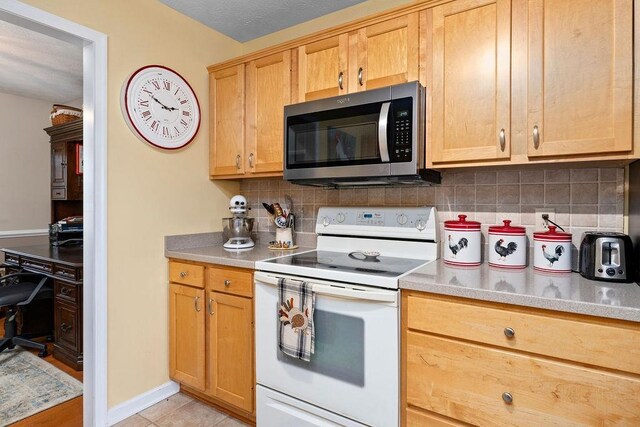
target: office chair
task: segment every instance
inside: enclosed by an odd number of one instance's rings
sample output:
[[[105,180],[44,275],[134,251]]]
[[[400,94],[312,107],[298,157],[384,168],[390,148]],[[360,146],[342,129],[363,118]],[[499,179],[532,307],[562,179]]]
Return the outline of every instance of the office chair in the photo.
[[[8,348],[12,350],[16,345],[40,350],[38,356],[43,357],[47,356],[46,344],[39,343],[28,339],[36,336],[51,335],[52,331],[52,323],[51,314],[53,299],[53,289],[51,285],[51,279],[41,274],[19,272],[0,277],[0,307],[6,307],[5,330],[5,336],[0,339],[0,353]],[[18,335],[18,326],[16,317],[21,310],[25,310],[34,302],[46,302],[49,307],[49,320],[45,326],[46,330],[39,333]]]

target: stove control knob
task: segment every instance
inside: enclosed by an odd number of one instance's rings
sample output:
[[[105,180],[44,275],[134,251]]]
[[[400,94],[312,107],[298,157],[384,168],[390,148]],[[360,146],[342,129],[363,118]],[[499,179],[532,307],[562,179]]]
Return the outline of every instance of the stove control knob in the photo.
[[[397,218],[397,222],[401,225],[405,225],[407,223],[408,219],[408,217],[404,214],[399,214]]]
[[[336,217],[337,222],[340,223],[344,222],[346,218],[344,214],[344,213],[339,212]]]
[[[422,231],[426,228],[426,224],[424,220],[420,219],[418,220],[417,220],[415,225],[417,230]]]
[[[330,224],[330,219],[328,217],[324,216],[322,219],[322,224],[325,228],[326,227]]]

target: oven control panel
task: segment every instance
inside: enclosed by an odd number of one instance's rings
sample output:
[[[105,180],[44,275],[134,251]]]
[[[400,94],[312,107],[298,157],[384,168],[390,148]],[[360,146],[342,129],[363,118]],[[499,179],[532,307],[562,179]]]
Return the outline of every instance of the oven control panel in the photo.
[[[384,237],[390,237],[406,239],[431,240],[436,240],[437,223],[436,212],[434,207],[410,208],[385,207],[323,207],[319,209],[316,224],[316,234],[351,236]]]

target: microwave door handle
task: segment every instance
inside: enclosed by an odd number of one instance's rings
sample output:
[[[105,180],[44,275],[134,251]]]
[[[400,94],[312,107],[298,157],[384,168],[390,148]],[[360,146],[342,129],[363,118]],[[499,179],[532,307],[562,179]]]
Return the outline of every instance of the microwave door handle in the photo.
[[[390,161],[388,144],[387,134],[388,124],[388,118],[391,102],[386,102],[382,104],[378,124],[378,138],[379,148],[381,160],[383,163],[387,163]]]

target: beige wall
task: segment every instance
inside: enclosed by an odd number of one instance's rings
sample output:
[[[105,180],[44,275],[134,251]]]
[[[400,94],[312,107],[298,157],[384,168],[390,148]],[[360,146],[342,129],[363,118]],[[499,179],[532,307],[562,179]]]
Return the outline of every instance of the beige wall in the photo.
[[[369,0],[364,2],[312,20],[282,30],[245,43],[243,45],[243,52],[248,53],[302,36],[326,29],[387,10],[403,5],[416,2],[412,0]]]
[[[208,84],[206,66],[242,53],[240,44],[178,13],[155,0],[69,0],[58,2],[43,0],[25,0],[30,4],[106,34],[108,38],[108,249],[108,406],[112,407],[160,385],[168,381],[168,308],[167,263],[163,253],[163,239],[166,235],[220,230],[228,198],[238,191],[238,183],[216,184],[208,180]],[[118,104],[121,86],[130,73],[147,64],[161,64],[174,69],[189,81],[200,101],[203,119],[197,138],[185,149],[175,152],[160,151],[142,143],[127,129]]]
[[[0,93],[0,103],[3,107],[0,113],[0,171],[0,194],[2,198],[0,213],[0,232],[7,231],[38,229],[46,229],[50,219],[50,152],[49,137],[43,129],[51,125],[49,118],[52,102]]]

